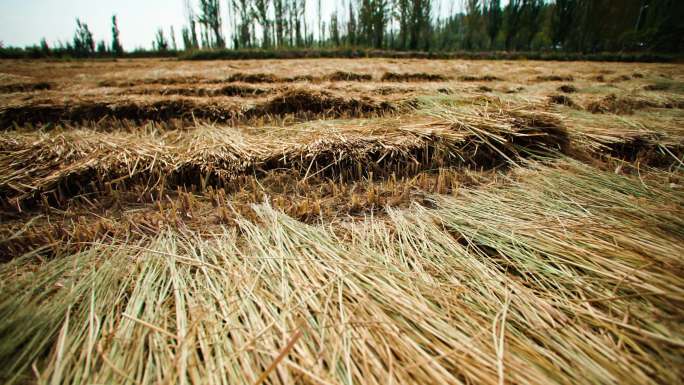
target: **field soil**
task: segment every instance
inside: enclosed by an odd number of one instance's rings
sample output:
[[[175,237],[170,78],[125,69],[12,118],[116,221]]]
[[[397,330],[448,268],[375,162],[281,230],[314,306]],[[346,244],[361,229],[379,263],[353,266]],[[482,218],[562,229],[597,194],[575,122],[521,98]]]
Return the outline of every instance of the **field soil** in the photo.
[[[391,59],[338,59],[209,61],[141,59],[106,61],[0,61],[0,363],[0,381],[7,383],[387,384],[391,383],[532,384],[659,384],[684,382],[684,69],[681,64]]]

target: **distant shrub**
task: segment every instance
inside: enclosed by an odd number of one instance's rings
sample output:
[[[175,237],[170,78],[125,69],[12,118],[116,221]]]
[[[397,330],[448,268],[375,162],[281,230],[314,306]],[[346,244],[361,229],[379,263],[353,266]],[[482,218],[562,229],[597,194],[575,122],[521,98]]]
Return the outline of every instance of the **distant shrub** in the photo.
[[[468,51],[447,52],[423,51],[401,51],[379,50],[360,48],[337,48],[333,49],[311,48],[299,49],[224,49],[179,51],[138,50],[131,52],[126,52],[116,56],[126,58],[178,58],[182,60],[236,60],[259,59],[294,59],[317,58],[382,58],[405,59],[456,59],[479,60],[537,60],[560,61],[599,61],[622,62],[675,62],[684,60],[683,54],[625,53],[600,53],[594,54],[572,53],[558,51],[530,52],[489,51],[482,52]],[[34,46],[22,48],[16,47],[0,47],[0,59],[26,59],[51,57],[61,59],[66,59],[79,56],[70,45],[66,47],[51,48],[48,53],[39,46]],[[105,55],[96,53],[90,53],[90,57],[114,57],[111,51]]]

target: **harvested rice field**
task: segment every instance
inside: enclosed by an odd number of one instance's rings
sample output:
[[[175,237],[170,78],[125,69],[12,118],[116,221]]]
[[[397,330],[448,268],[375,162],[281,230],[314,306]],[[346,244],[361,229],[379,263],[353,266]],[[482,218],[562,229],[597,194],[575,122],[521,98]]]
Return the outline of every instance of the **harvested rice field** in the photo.
[[[284,60],[188,62],[173,60],[65,61],[0,61],[0,382],[7,384],[671,384],[684,383],[684,68],[681,64],[361,59]]]

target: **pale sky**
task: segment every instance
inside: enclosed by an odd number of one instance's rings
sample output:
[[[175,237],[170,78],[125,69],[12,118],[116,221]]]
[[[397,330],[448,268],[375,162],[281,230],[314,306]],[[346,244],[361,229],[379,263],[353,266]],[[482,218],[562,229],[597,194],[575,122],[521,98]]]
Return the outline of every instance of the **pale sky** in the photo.
[[[97,41],[104,39],[109,45],[111,41],[111,16],[117,14],[121,42],[126,50],[142,47],[150,48],[157,29],[162,26],[168,35],[171,24],[175,27],[177,40],[181,39],[180,31],[185,21],[185,12],[182,0],[0,0],[0,40],[7,46],[21,46],[37,44],[44,36],[50,44],[59,41],[71,41],[76,27],[76,17],[87,23]]]
[[[132,50],[138,47],[151,48],[157,28],[163,27],[168,37],[170,26],[174,27],[179,48],[182,47],[181,29],[186,23],[185,9],[183,0],[0,0],[0,40],[6,46],[22,46],[38,44],[44,36],[51,46],[58,41],[66,42],[72,39],[76,26],[76,17],[88,24],[96,41],[105,40],[109,46],[111,42],[111,15],[117,14],[121,41],[126,50]],[[322,12],[325,20],[337,6],[341,13],[346,13],[347,0],[321,0]],[[307,0],[307,14],[310,20],[315,20],[317,13],[317,0]],[[228,21],[227,6],[228,0],[221,1],[223,22]],[[444,11],[450,3],[460,4],[462,0],[442,0],[440,5]]]

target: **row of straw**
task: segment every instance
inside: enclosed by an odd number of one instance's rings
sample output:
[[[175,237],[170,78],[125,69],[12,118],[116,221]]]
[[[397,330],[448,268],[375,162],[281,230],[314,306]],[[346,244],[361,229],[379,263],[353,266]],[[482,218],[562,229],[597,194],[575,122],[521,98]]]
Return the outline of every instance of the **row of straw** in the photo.
[[[682,382],[684,343],[684,281],[680,278],[684,267],[684,199],[681,191],[563,160],[552,166],[529,164],[501,188],[465,191],[459,197],[434,197],[435,209],[390,210],[390,217],[335,228],[305,225],[266,206],[256,206],[258,220],[238,219],[236,228],[207,239],[190,232],[168,231],[137,243],[107,242],[66,257],[39,264],[30,254],[0,267],[0,362],[0,377],[5,383],[260,384],[380,384],[399,383],[654,384]]]
[[[82,130],[72,130],[61,133],[26,133],[11,132],[3,134],[0,152],[0,191],[5,202],[15,206],[27,199],[34,199],[40,194],[72,196],[91,190],[96,192],[116,188],[117,183],[132,181],[141,182],[151,188],[168,185],[219,185],[229,183],[235,176],[281,168],[295,168],[307,176],[326,172],[334,177],[348,172],[350,178],[359,178],[371,172],[377,174],[408,174],[427,169],[455,165],[490,167],[520,156],[520,150],[567,150],[567,134],[558,119],[550,114],[483,108],[472,115],[449,112],[440,115],[415,117],[413,121],[396,121],[396,126],[380,131],[370,126],[353,126],[334,131],[322,130],[312,133],[302,132],[279,138],[270,133],[202,128],[188,132],[176,132],[165,135],[139,135],[135,133],[105,133]]]

